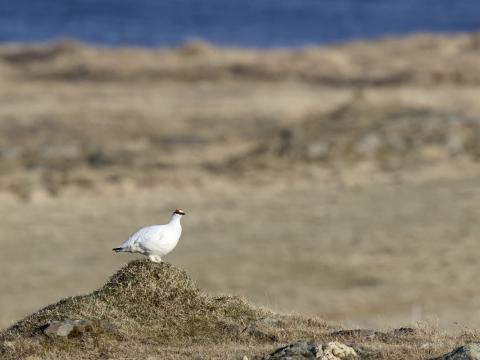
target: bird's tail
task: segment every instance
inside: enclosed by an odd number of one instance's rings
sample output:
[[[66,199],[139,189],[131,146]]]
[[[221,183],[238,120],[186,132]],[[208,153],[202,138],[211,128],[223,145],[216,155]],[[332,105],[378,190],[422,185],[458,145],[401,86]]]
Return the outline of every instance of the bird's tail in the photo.
[[[120,247],[116,247],[116,248],[111,249],[116,252],[120,252],[124,251],[124,249]]]

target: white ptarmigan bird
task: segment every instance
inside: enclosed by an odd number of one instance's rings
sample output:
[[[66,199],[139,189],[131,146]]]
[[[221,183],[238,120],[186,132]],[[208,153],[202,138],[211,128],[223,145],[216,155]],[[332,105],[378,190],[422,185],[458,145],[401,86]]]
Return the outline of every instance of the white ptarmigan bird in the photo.
[[[136,232],[129,236],[129,238],[118,247],[114,248],[113,251],[122,252],[139,253],[148,256],[150,261],[159,263],[161,262],[161,258],[171,252],[176,246],[180,238],[182,231],[180,220],[186,214],[183,210],[175,209],[168,224],[162,225],[155,225],[142,228]]]

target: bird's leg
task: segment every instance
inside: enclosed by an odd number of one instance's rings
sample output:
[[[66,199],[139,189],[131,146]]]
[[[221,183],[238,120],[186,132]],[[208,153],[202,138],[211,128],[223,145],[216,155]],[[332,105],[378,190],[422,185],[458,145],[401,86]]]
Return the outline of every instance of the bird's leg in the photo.
[[[161,261],[161,260],[160,256],[156,255],[149,255],[148,257],[150,261],[157,263],[160,263]]]

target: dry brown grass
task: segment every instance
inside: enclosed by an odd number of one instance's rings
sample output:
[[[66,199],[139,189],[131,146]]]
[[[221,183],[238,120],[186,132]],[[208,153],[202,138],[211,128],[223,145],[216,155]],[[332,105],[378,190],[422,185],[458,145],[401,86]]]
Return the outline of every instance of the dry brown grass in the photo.
[[[448,349],[466,338],[470,341],[478,340],[478,334],[469,334],[456,338],[449,336],[430,326],[425,326],[382,332],[370,330],[338,331],[319,320],[277,314],[254,307],[241,299],[229,296],[211,297],[200,291],[184,271],[165,263],[157,264],[143,260],[132,262],[118,272],[102,287],[91,294],[67,298],[46,307],[28,316],[0,334],[0,352],[4,359],[34,358],[49,359],[76,358],[125,358],[166,357],[175,359],[195,357],[204,358],[235,358],[244,354],[260,356],[284,343],[300,339],[308,339],[320,342],[341,341],[355,348],[363,359],[425,359]],[[82,319],[109,321],[111,329],[77,334],[64,338],[46,337],[42,330],[53,320]]]

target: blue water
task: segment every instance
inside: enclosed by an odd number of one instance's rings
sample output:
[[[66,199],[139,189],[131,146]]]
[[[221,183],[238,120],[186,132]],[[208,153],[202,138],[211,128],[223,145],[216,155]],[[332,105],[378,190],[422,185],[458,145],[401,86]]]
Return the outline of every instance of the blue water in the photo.
[[[155,46],[175,45],[194,38],[203,38],[220,45],[235,45],[255,47],[300,46],[310,44],[323,44],[362,38],[373,38],[388,35],[398,35],[421,31],[438,32],[460,32],[480,30],[480,0],[0,0],[0,42],[29,42],[46,41],[61,38],[72,38],[99,45],[124,45]]]

